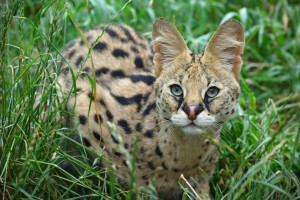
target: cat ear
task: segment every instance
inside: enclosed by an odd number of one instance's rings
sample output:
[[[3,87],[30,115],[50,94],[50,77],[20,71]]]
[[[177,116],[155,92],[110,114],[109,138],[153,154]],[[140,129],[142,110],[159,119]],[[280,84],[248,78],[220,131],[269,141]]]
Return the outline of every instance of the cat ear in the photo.
[[[209,41],[204,53],[204,59],[208,62],[213,63],[218,62],[224,68],[232,71],[234,74],[237,80],[239,80],[239,76],[241,68],[243,62],[242,58],[244,46],[244,31],[242,26],[240,22],[234,20],[230,20],[221,25],[213,35]]]
[[[179,57],[180,56],[184,56],[187,54],[189,54],[189,50],[186,45],[184,40],[180,34],[171,22],[166,19],[162,18],[157,18],[153,24],[152,36],[154,51],[155,53],[154,58],[154,62],[156,69],[156,75],[158,76],[163,69],[172,65],[175,59]]]

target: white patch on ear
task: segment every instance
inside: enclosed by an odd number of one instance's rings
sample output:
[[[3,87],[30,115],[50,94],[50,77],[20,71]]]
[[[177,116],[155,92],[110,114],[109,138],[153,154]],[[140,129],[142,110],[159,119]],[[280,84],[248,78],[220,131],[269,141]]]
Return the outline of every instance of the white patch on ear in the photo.
[[[160,46],[160,54],[162,54],[162,66],[163,68],[168,67],[173,64],[174,58],[174,57],[181,53],[179,48],[177,47],[181,45],[180,44],[174,34],[173,36],[169,29],[165,29],[163,30],[159,28],[157,30],[160,36],[156,37],[153,41],[153,43],[154,45],[159,44]]]
[[[232,20],[226,22],[220,26],[210,39],[205,50],[204,57],[208,58],[209,62],[215,61],[219,61],[223,67],[233,72],[238,79],[242,62],[242,57],[244,46],[244,31],[242,25],[238,21]]]
[[[158,74],[163,69],[170,66],[174,63],[175,58],[180,55],[189,55],[189,51],[186,45],[184,40],[173,24],[166,19],[162,18],[158,18],[153,24],[152,36],[154,52],[155,52],[154,59],[154,61],[156,68]]]
[[[235,29],[230,27],[231,28],[228,28],[220,35],[218,39],[219,43],[215,44],[216,52],[217,53],[221,63],[223,64],[223,67],[228,68],[226,69],[232,70],[233,66],[233,63],[229,61],[240,55],[236,55],[229,51],[234,49],[240,46],[244,46],[244,42],[238,41],[235,35],[232,35],[231,33],[236,31]]]

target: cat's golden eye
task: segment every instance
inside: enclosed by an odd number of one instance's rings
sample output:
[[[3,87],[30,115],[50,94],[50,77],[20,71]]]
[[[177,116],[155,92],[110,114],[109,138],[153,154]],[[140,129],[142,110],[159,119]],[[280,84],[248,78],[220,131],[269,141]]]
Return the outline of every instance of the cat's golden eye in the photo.
[[[207,97],[212,98],[218,95],[219,91],[219,89],[218,88],[213,86],[214,87],[211,87],[207,90],[206,95]]]
[[[175,84],[170,86],[172,94],[176,96],[181,96],[183,93],[182,88],[178,85]]]

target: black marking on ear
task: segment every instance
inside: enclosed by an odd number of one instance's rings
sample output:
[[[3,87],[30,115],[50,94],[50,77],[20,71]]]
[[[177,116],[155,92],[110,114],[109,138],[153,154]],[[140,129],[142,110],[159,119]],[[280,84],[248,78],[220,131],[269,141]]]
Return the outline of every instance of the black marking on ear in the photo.
[[[144,111],[142,115],[144,116],[142,117],[144,117],[150,114],[151,110],[152,110],[156,108],[156,102],[153,103],[148,105]]]
[[[118,34],[113,30],[110,28],[108,28],[104,31],[110,35],[110,37],[114,38],[118,38]]]
[[[136,47],[132,46],[130,48],[132,52],[137,53],[139,53],[138,49]]]
[[[82,61],[84,61],[84,60],[83,56],[80,56],[76,61],[75,65],[78,67],[80,67]]]
[[[109,110],[106,110],[106,115],[109,121],[112,122],[113,120],[113,116]]]
[[[100,69],[97,69],[95,72],[96,77],[97,76],[102,76],[100,75],[105,74],[110,70],[108,68],[104,67]]]
[[[118,122],[118,126],[122,127],[126,134],[131,134],[131,127],[130,129],[129,125],[126,120],[119,120]]]
[[[125,76],[125,74],[123,70],[115,70],[111,72],[111,76],[114,78],[124,78]]]
[[[153,162],[150,161],[147,163],[150,169],[155,170],[155,166],[154,166]]]
[[[160,149],[158,143],[155,150],[156,154],[160,157],[163,157],[163,154]]]
[[[119,48],[115,49],[114,49],[112,53],[113,56],[117,58],[121,58],[120,57],[124,58],[129,56],[129,54],[123,50],[121,49],[117,49]]]
[[[82,140],[83,138],[83,142],[85,146],[90,147],[91,145],[91,144],[88,140],[87,138],[83,137]]]
[[[125,106],[130,105],[134,103],[138,104],[137,105],[137,112],[139,112],[141,108],[141,101],[143,96],[140,94],[138,94],[134,96],[127,98],[122,96],[118,96],[111,94],[117,102],[118,101],[121,105]]]
[[[72,58],[76,51],[74,48],[73,50],[69,52],[67,56],[68,58]],[[74,44],[74,43],[73,42],[73,44]]]
[[[136,132],[141,132],[142,130],[142,128],[141,123],[137,123],[135,128]]]
[[[93,132],[93,136],[98,140],[100,140],[100,134],[94,131]]]
[[[80,124],[85,125],[87,120],[85,116],[81,115],[79,116]]]
[[[138,75],[131,75],[127,77],[134,83],[139,82],[139,81],[143,82],[149,86],[153,84],[155,82],[156,78],[152,76]]]
[[[98,118],[96,113],[94,116],[94,119],[97,124],[98,122]],[[100,122],[103,122],[103,119],[101,115],[99,113]]]
[[[134,62],[137,69],[138,68],[144,68],[144,66],[142,58],[138,56],[139,57],[136,57]]]
[[[145,136],[149,138],[153,138],[154,136],[154,131],[152,130],[147,130],[144,135]]]

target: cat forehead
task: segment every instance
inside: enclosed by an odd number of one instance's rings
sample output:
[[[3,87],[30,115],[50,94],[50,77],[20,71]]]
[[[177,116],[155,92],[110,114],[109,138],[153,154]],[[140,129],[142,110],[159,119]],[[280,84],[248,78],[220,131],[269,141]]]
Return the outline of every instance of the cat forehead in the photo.
[[[191,59],[187,59],[190,61],[185,63],[179,63],[181,64],[177,65],[173,72],[174,76],[172,77],[176,80],[180,82],[194,82],[199,85],[199,82],[210,82],[213,77],[213,73],[206,64],[202,63],[201,59],[204,55],[202,54],[197,55],[191,54]]]

